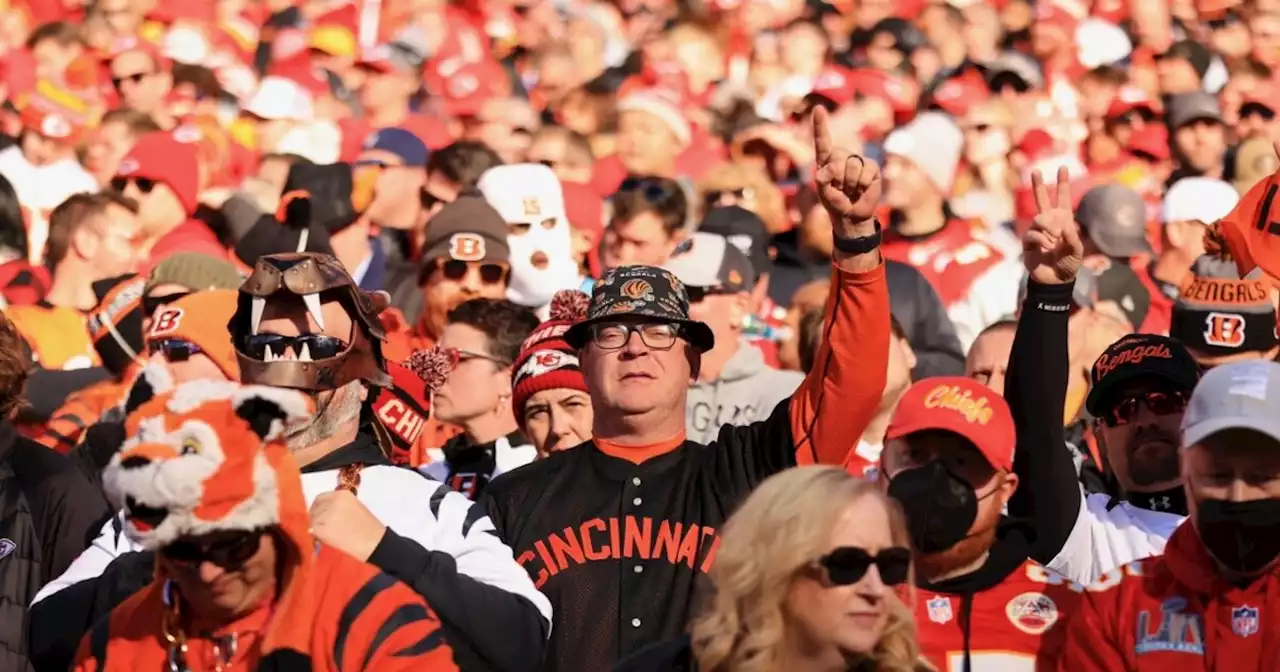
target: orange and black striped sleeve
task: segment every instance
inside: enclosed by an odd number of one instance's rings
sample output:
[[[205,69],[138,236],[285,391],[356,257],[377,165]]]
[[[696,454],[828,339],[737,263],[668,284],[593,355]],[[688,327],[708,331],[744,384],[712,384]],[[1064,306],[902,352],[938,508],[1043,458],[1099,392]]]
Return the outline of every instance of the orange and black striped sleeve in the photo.
[[[364,564],[369,571],[341,572],[360,585],[339,608],[330,652],[333,668],[342,672],[418,670],[426,672],[453,672],[457,670],[451,649],[444,637],[439,619],[422,598],[396,579]],[[336,572],[330,575],[339,580],[345,579]]]

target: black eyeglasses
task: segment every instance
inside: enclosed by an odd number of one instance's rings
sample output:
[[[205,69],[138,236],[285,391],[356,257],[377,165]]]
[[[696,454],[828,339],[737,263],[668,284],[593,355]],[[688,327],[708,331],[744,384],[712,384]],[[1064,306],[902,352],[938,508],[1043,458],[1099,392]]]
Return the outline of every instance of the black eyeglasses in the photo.
[[[445,279],[456,282],[463,280],[473,267],[471,262],[452,259],[441,262],[431,262],[425,270],[423,276],[424,280],[432,274],[438,264]],[[505,279],[508,271],[504,265],[493,263],[480,263],[477,268],[482,283],[489,285],[502,283]]]
[[[644,199],[651,204],[659,204],[664,203],[674,195],[674,190],[678,190],[679,187],[670,181],[660,178],[642,177],[627,177],[619,186],[614,195],[615,197],[621,194],[637,192],[641,193]]]
[[[120,77],[112,77],[111,80],[114,88],[118,91],[120,91],[122,86],[126,81],[136,85],[140,83],[144,79],[154,73],[151,72],[140,72]]]
[[[332,358],[348,349],[348,343],[341,339],[323,334],[305,334],[297,336],[285,336],[277,334],[264,333],[250,335],[244,338],[242,351],[251,358],[262,361],[277,361],[283,359],[286,352],[290,349],[301,361],[318,361]]]
[[[167,362],[181,362],[189,360],[192,356],[204,352],[198,345],[182,339],[165,339],[151,342],[148,349],[150,354],[161,354]]]
[[[238,569],[257,553],[261,544],[262,532],[250,532],[200,544],[189,540],[177,540],[159,551],[162,556],[173,563],[190,566],[207,561],[229,571]]]
[[[869,554],[865,549],[850,546],[838,548],[817,560],[816,564],[825,569],[831,585],[842,586],[854,584],[861,580],[872,565],[876,566],[882,582],[887,585],[895,586],[906,583],[911,565],[911,554],[907,548],[895,547],[883,549],[875,555]]]
[[[1168,415],[1181,412],[1186,408],[1189,396],[1186,391],[1165,392],[1153,391],[1135,395],[1118,400],[1114,405],[1103,413],[1103,422],[1110,427],[1115,427],[1127,424],[1133,421],[1138,412],[1140,403],[1145,405],[1155,415]]]
[[[191,294],[191,292],[182,292],[159,296],[143,296],[142,301],[143,308],[145,316],[152,316],[159,308],[177,301]]]
[[[602,350],[617,350],[623,348],[629,341],[632,333],[638,333],[643,344],[652,350],[668,350],[674,346],[678,337],[684,332],[678,325],[667,323],[605,323],[590,326],[590,333],[593,343]]]
[[[124,192],[130,183],[133,183],[142,194],[148,194],[155,188],[157,181],[151,178],[139,177],[113,177],[110,183],[112,190],[120,193]]]

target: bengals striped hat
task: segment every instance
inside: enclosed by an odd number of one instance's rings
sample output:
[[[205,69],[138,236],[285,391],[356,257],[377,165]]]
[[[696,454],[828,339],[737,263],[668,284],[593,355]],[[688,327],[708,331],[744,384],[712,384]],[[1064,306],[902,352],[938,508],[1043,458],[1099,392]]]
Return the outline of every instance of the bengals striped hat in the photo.
[[[1266,351],[1275,346],[1277,321],[1275,308],[1271,301],[1271,286],[1261,268],[1256,268],[1243,278],[1239,277],[1235,262],[1206,255],[1199,258],[1192,267],[1191,272],[1181,287],[1171,315],[1170,336],[1178,339],[1196,356],[1216,357],[1246,352]]]

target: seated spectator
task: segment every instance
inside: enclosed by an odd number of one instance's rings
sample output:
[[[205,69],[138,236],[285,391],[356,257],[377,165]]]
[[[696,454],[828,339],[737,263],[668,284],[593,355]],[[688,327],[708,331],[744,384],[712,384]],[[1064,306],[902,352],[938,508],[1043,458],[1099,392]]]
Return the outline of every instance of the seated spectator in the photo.
[[[536,450],[521,433],[513,408],[513,365],[523,342],[539,324],[532,311],[503,299],[480,298],[467,301],[450,311],[439,341],[440,346],[457,363],[432,398],[433,418],[462,428],[462,433],[448,440],[437,450],[428,450],[431,461],[423,471],[474,500],[493,478],[531,462],[536,456]]]
[[[76,194],[64,202],[50,215],[48,261],[52,268],[52,283],[41,304],[9,307],[8,317],[30,345],[36,364],[47,369],[73,369],[97,366],[100,361],[92,346],[86,323],[86,314],[99,303],[92,283],[135,271],[141,259],[137,249],[140,233],[136,204],[126,197],[112,193]]]
[[[1182,342],[1203,371],[1230,362],[1254,359],[1273,360],[1280,351],[1276,336],[1276,310],[1271,298],[1272,290],[1261,268],[1256,268],[1243,278],[1239,277],[1235,262],[1206,255],[1199,258],[1191,268],[1188,281],[1184,283],[1173,308],[1170,335]]]
[[[703,219],[715,207],[739,206],[756,214],[765,224],[769,234],[776,234],[792,229],[792,222],[789,221],[782,192],[758,169],[740,164],[724,163],[709,170],[696,185],[700,197],[699,210]]]
[[[170,302],[155,311],[145,335],[149,366],[163,369],[176,385],[195,380],[240,381],[240,369],[229,333],[225,327],[235,313],[237,293],[230,289],[212,289],[194,292]]]
[[[766,363],[760,350],[745,342],[743,330],[750,311],[750,296],[756,280],[755,272],[746,256],[721,236],[697,232],[676,248],[663,267],[683,283],[689,294],[691,318],[708,324],[715,338],[715,347],[703,353],[686,401],[686,432],[691,441],[710,443],[725,425],[748,425],[769,416],[780,402],[790,397],[803,378],[800,372],[775,370]]]
[[[675,180],[659,177],[641,176],[625,178],[610,200],[611,216],[601,244],[601,262],[605,270],[627,265],[661,265],[686,235],[686,221],[688,214],[688,201],[683,189]]]
[[[551,125],[542,127],[533,137],[532,143],[528,150],[526,160],[531,163],[540,163],[551,168],[560,180],[577,184],[587,184],[591,178],[594,159],[589,141],[581,134],[564,127]]]
[[[178,252],[198,252],[226,259],[226,249],[207,225],[193,218],[198,205],[197,201],[199,173],[195,146],[179,142],[169,133],[157,132],[143,136],[122,161],[110,185],[113,190],[137,202],[142,248],[150,250],[150,263],[157,263]]]
[[[104,114],[87,145],[85,153],[85,167],[93,176],[101,188],[108,187],[112,178],[116,175],[119,165],[132,147],[142,135],[162,130],[150,116],[129,108],[119,108],[108,111]]]
[[[693,616],[688,637],[643,648],[614,668],[621,672],[672,670],[738,670],[749,660],[777,670],[874,669],[910,672],[933,669],[921,659],[912,612],[896,593],[911,581],[911,553],[906,524],[900,507],[870,484],[831,467],[801,466],[772,476],[759,485],[723,527],[722,542],[708,577],[715,593]]]
[[[524,342],[515,361],[512,383],[512,408],[521,431],[531,442],[541,459],[553,452],[570,449],[588,441],[592,436],[593,408],[577,352],[564,341],[564,334],[570,326],[585,318],[589,297],[582,292],[562,291],[553,299],[548,320],[543,322]]]
[[[303,393],[263,387],[209,386],[196,382],[144,403],[128,417],[128,432],[136,438],[144,425],[149,430],[144,439],[124,446],[104,472],[105,489],[124,507],[125,534],[156,554],[156,578],[100,622],[82,641],[74,669],[88,671],[154,668],[172,661],[185,668],[189,661],[213,660],[230,668],[270,667],[284,660],[310,660],[317,669],[336,670],[363,663],[381,669],[456,670],[449,647],[439,635],[440,622],[418,594],[369,565],[313,537],[299,469],[281,438],[283,426],[307,419],[311,408]],[[174,494],[196,492],[195,500]],[[158,627],[169,637],[156,636]]]

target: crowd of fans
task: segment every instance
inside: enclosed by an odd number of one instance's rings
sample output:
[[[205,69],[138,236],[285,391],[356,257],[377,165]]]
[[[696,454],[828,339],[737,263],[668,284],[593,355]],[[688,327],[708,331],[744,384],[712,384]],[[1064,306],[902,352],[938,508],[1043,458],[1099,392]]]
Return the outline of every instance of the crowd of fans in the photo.
[[[1061,672],[1280,669],[1280,201],[1280,3],[1270,0],[219,0],[0,0],[0,671],[99,670],[830,671]]]

